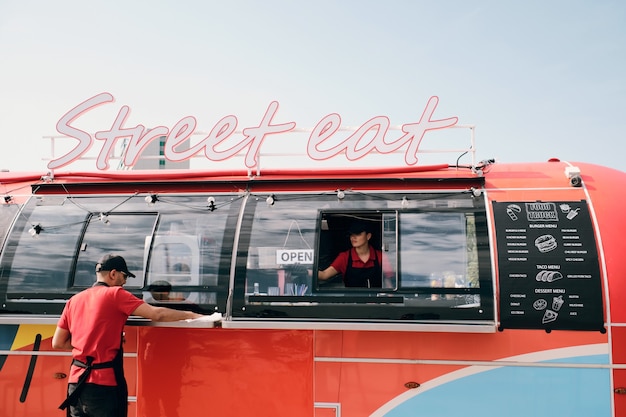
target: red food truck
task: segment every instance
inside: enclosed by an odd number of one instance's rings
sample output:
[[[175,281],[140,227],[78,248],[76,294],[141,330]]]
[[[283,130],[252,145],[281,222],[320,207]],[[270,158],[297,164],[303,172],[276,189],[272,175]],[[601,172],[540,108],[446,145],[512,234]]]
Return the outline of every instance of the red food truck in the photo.
[[[131,316],[125,330],[125,369],[129,387],[130,415],[140,417],[191,415],[351,417],[374,416],[589,416],[626,417],[626,259],[623,233],[626,223],[618,190],[626,185],[626,173],[593,164],[552,159],[547,162],[447,164],[382,168],[231,170],[149,170],[56,172],[47,175],[0,172],[0,412],[2,416],[62,415],[57,408],[65,396],[71,353],[51,349],[51,336],[67,299],[93,284],[95,262],[104,253],[122,253],[135,276],[124,287],[151,304],[223,315],[219,327],[196,322],[154,323]],[[390,264],[389,283],[375,287],[347,287],[340,275],[322,282],[316,276],[350,245],[346,232],[355,220],[370,224],[371,242]]]

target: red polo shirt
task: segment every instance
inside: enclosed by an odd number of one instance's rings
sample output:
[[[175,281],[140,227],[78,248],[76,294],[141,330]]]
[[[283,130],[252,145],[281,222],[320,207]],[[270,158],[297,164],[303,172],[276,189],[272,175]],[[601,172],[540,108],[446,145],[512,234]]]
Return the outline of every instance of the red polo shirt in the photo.
[[[94,357],[93,364],[113,361],[120,347],[121,335],[128,318],[136,308],[143,304],[143,301],[121,287],[109,287],[101,285],[96,285],[77,294],[70,298],[65,307],[58,323],[58,327],[69,331],[71,335],[72,357],[86,363],[88,356]],[[86,382],[115,387],[116,383],[114,372],[112,368],[93,370]],[[70,372],[69,383],[77,383],[79,375],[85,370],[76,366],[72,366]]]
[[[354,247],[349,250],[340,253],[330,265],[341,274],[344,275],[347,269],[348,259],[348,253],[351,252],[352,266],[354,268],[369,268],[374,267],[374,252],[375,250],[377,262],[381,265],[385,278],[391,278],[393,275],[393,270],[386,257],[383,257],[382,251],[376,250],[371,245],[369,246],[370,252],[368,262],[363,262],[359,257]]]

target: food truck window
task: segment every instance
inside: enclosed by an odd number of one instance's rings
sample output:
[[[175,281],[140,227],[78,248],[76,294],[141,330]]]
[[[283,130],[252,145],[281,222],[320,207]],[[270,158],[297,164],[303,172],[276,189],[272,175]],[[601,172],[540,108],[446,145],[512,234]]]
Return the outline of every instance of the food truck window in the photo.
[[[153,233],[158,213],[119,210],[115,212],[105,212],[119,203],[120,198],[107,198],[38,196],[30,199],[9,239],[12,250],[5,252],[2,262],[8,276],[7,299],[25,300],[50,299],[65,300],[72,294],[92,285],[95,280],[95,263],[105,253],[117,253],[123,255],[130,269],[138,277],[129,279],[125,287],[131,289],[143,287],[143,254],[135,248],[143,246],[143,236]],[[125,208],[133,208],[131,202]]]
[[[367,222],[371,230],[371,242],[380,258],[377,262],[384,267],[385,277],[379,276],[378,281],[385,281],[385,289],[380,285],[373,289],[389,291],[397,287],[396,268],[396,218],[395,211],[383,214],[378,210],[362,210],[366,206],[380,207],[380,200],[373,196],[359,195],[348,201],[338,201],[336,194],[328,195],[272,195],[272,204],[268,203],[262,195],[251,200],[249,210],[254,212],[246,255],[244,294],[248,296],[309,296],[321,291],[331,292],[338,288],[342,291],[360,291],[368,288],[344,286],[340,275],[323,283],[318,282],[316,271],[329,265],[337,255],[350,247],[349,228],[356,221]],[[261,301],[271,301],[268,297]]]
[[[7,240],[6,249],[3,253],[1,270],[3,275],[7,280],[7,299],[61,299],[67,293],[76,250],[81,235],[90,216],[90,212],[70,203],[66,197],[49,196],[41,197],[36,196],[30,199],[24,208]]]
[[[457,212],[426,211],[401,213],[400,253],[401,263],[400,274],[402,278],[401,288],[430,289],[431,293],[427,295],[433,300],[443,299],[456,300],[462,305],[479,303],[479,295],[465,294],[436,293],[437,288],[480,288],[475,220],[473,213]]]
[[[77,258],[76,271],[73,282],[73,287],[88,287],[92,285],[95,279],[95,262],[105,253],[115,253],[124,256],[129,269],[135,276],[134,278],[129,276],[124,287],[130,290],[143,288],[144,278],[143,256],[141,252],[137,252],[137,248],[142,248],[144,243],[144,236],[152,234],[158,218],[158,214],[153,212],[141,213],[131,212],[109,213],[105,220],[93,215],[88,222]]]
[[[253,295],[291,296],[312,294],[311,271],[313,266],[316,229],[317,202],[313,196],[288,197],[274,196],[275,200],[272,205],[263,198],[254,198],[250,204],[254,209],[254,217],[252,223],[246,265],[245,294]]]
[[[232,235],[241,200],[230,195],[216,195],[212,200],[215,204],[210,208],[206,196],[192,195],[160,196],[154,204],[147,204],[144,196],[57,196],[45,195],[32,197],[19,216],[7,240],[8,244],[0,262],[0,289],[7,301],[6,309],[33,312],[60,313],[64,303],[70,296],[93,284],[95,277],[95,263],[105,253],[117,253],[123,256],[136,278],[129,278],[125,287],[138,296],[146,293],[149,277],[145,273],[149,261],[155,259],[153,281],[176,278],[172,291],[185,293],[185,303],[192,302],[210,311],[218,307],[224,312],[228,287],[228,275],[232,251]],[[152,259],[149,255],[153,243],[156,255]]]
[[[331,211],[320,213],[319,238],[317,272],[312,274],[316,279],[317,289],[322,291],[340,288],[347,290],[364,290],[387,291],[397,289],[396,262],[396,212],[387,213],[360,211],[340,212]]]
[[[249,236],[249,241],[242,240],[240,252],[246,259],[245,266],[240,263],[236,270],[233,317],[280,319],[284,318],[358,320],[399,320],[403,322],[494,323],[493,284],[486,213],[483,199],[478,199],[467,193],[348,193],[340,200],[335,193],[316,195],[272,195],[271,204],[262,195],[253,199],[245,211],[253,217],[243,223],[242,236]],[[328,268],[340,254],[351,250],[350,228],[356,222],[368,224],[369,243],[374,249],[380,268],[371,268],[380,275],[357,285],[344,279],[345,267],[339,274],[324,280],[318,280],[318,271]]]
[[[235,224],[242,198],[235,198],[229,194],[220,194],[208,197],[197,195],[182,195],[161,197],[157,206],[159,210],[159,220],[153,235],[145,234],[143,261],[146,267],[146,274],[142,296],[145,301],[152,304],[190,304],[198,305],[209,310],[217,308],[224,312],[228,290],[230,265],[232,254],[232,237],[235,232]]]

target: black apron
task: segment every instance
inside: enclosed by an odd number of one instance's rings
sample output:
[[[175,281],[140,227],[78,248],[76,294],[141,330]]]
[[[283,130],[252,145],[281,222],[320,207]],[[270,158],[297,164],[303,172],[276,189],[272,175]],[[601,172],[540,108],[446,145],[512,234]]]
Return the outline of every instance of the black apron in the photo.
[[[351,250],[348,251],[348,262],[344,279],[344,285],[347,287],[381,288],[382,288],[382,268],[377,256],[377,250],[370,248],[374,255],[374,267],[358,268],[354,268],[352,264]]]
[[[81,361],[77,359],[73,359],[72,364],[85,369],[78,379],[75,390],[70,395],[68,385],[68,396],[59,407],[59,409],[67,409],[67,416],[70,416],[70,405],[75,405],[86,382],[93,369],[98,369],[113,368],[116,380],[117,388],[117,396],[116,400],[118,404],[119,417],[126,417],[128,412],[128,387],[124,376],[123,363],[123,350],[124,334],[121,335],[120,347],[116,356],[112,361],[95,364],[93,364],[93,357],[87,357],[87,363]],[[109,286],[102,282],[98,282],[94,285],[100,285]]]

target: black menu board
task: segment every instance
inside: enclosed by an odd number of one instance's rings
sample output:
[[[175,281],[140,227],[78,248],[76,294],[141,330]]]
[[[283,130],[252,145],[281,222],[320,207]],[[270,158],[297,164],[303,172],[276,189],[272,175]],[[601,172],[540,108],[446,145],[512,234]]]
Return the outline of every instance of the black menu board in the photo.
[[[594,231],[586,201],[562,202],[493,202],[498,258],[499,283],[500,329],[591,330],[604,331],[601,277]]]

